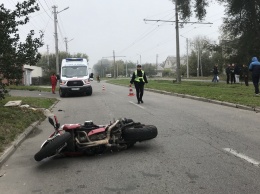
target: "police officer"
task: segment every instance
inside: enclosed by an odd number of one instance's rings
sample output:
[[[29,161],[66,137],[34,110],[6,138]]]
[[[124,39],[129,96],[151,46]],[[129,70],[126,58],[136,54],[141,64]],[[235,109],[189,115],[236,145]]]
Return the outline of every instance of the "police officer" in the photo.
[[[148,83],[145,72],[141,69],[141,65],[139,63],[137,66],[137,70],[133,72],[133,74],[130,82],[130,86],[134,83],[136,89],[136,93],[138,104],[143,103],[144,103],[142,99],[144,91],[144,84],[147,83]]]

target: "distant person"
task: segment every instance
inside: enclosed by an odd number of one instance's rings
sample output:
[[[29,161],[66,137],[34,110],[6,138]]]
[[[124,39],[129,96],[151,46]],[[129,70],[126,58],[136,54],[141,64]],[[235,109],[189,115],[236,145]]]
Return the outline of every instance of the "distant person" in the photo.
[[[148,83],[147,78],[145,72],[141,69],[141,65],[138,64],[137,66],[137,70],[133,72],[133,74],[130,82],[130,86],[134,83],[136,90],[136,95],[138,103],[138,104],[143,103],[144,103],[142,99],[144,92],[144,87],[145,83]]]
[[[225,72],[226,70],[226,74],[227,78],[226,80],[227,84],[229,84],[230,78],[230,64],[228,64],[228,67],[227,65]]]
[[[253,72],[252,73],[252,80],[254,85],[255,91],[255,95],[258,96],[259,96],[259,87],[260,71],[260,62],[259,62],[257,57],[253,57],[252,60],[252,61],[249,66],[249,71]]]
[[[235,76],[235,64],[232,64],[230,68],[230,72],[231,84],[236,83]]]
[[[243,64],[242,66],[241,73],[241,77],[243,81],[244,81],[246,86],[249,86],[248,81],[249,71],[247,65]]]
[[[215,83],[218,82],[218,72],[219,74],[218,69],[218,65],[216,64],[213,69],[213,73],[214,75],[212,81],[213,82]]]
[[[101,76],[97,75],[97,82],[100,82],[100,77]]]
[[[50,78],[52,89],[52,93],[55,94],[56,87],[57,83],[57,77],[55,73],[53,73]]]
[[[241,70],[238,64],[236,64],[234,69],[235,77],[235,82],[238,83],[241,81],[239,79],[240,77]]]

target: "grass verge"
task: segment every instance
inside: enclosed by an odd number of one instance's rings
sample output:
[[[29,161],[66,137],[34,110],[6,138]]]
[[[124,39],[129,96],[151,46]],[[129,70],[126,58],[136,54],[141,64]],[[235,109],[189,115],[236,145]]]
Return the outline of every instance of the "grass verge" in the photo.
[[[33,123],[39,120],[41,120],[45,118],[45,116],[41,110],[37,109],[38,108],[48,108],[52,106],[57,100],[58,99],[52,98],[43,98],[21,97],[16,97],[6,96],[6,98],[2,100],[0,100],[0,119],[1,123],[0,128],[0,152],[2,152],[5,148],[7,146],[20,134],[28,127]],[[22,100],[22,104],[27,104],[31,107],[36,109],[37,110],[28,109],[30,108],[12,107],[5,107],[4,105],[9,101],[15,101],[17,100]]]
[[[209,81],[183,81],[180,83],[175,83],[171,80],[149,80],[149,83],[145,85],[145,88],[149,88],[159,90],[168,91],[166,92],[185,94],[216,100],[233,103],[253,107],[260,107],[260,97],[255,97],[254,92],[254,87],[251,83],[249,86],[244,86],[246,85],[242,83],[236,84],[227,84],[224,82],[213,83]],[[130,79],[113,79],[106,81],[109,83],[122,85],[129,86]]]

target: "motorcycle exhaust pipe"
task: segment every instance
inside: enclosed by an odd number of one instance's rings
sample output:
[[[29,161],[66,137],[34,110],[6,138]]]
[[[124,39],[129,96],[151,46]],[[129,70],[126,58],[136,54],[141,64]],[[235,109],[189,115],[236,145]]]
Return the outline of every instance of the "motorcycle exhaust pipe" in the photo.
[[[109,127],[107,131],[107,137],[105,139],[96,141],[92,141],[84,143],[81,143],[76,137],[75,139],[77,143],[78,144],[82,146],[91,147],[101,145],[107,145],[105,146],[110,147],[112,144],[109,143],[110,135],[111,131],[120,121],[118,120],[115,122],[110,126]]]

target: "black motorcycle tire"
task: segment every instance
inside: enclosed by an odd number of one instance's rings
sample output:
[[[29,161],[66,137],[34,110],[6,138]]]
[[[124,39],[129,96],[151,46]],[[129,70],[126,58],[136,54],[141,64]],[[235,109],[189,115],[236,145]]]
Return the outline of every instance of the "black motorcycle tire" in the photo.
[[[139,125],[141,126],[129,127],[124,129],[122,135],[123,139],[126,141],[130,141],[134,142],[139,141],[143,141],[152,139],[156,137],[158,133],[157,130],[156,126],[150,125]]]
[[[55,154],[56,154],[56,150],[60,148],[71,138],[71,134],[67,132],[63,134],[59,136],[58,136],[55,138],[45,146],[38,152],[35,154],[34,158],[36,161],[40,161]]]

